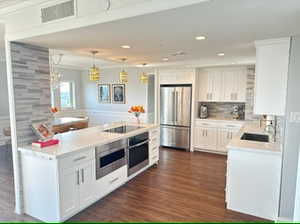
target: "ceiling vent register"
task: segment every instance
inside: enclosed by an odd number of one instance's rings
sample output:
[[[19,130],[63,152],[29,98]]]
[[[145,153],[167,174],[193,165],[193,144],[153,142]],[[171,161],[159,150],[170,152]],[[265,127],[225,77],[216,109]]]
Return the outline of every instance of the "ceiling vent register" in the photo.
[[[68,1],[58,4],[47,7],[41,9],[41,17],[42,23],[45,23],[61,19],[68,17],[75,16],[75,4],[74,0],[69,0],[71,1]]]

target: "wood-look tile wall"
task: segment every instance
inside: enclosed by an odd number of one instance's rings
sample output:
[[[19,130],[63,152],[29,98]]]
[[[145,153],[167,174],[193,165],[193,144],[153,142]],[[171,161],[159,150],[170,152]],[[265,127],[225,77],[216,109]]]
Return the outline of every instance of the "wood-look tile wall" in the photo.
[[[3,130],[4,128],[8,128],[10,125],[9,117],[7,116],[0,116],[0,147],[4,145],[6,145],[10,143],[10,137],[4,135],[4,131]]]
[[[51,104],[49,60],[49,49],[16,42],[12,42],[11,45],[12,67],[15,102],[16,123],[17,131],[17,140],[18,146],[31,143],[32,141],[37,139],[32,130],[32,123],[45,122],[49,120],[51,116],[50,110]]]

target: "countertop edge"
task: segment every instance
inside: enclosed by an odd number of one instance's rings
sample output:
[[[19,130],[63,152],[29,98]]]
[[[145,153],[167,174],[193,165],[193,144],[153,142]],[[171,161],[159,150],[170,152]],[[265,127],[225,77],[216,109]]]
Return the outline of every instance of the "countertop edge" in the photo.
[[[149,131],[156,128],[159,128],[159,125],[155,124],[150,124],[150,126],[139,129],[125,134],[121,134],[112,138],[110,138],[104,141],[100,142],[96,144],[87,145],[76,148],[72,151],[57,155],[49,154],[51,153],[44,152],[43,153],[42,148],[35,147],[30,145],[18,147],[18,151],[24,153],[29,154],[40,157],[46,159],[52,160],[59,159],[69,156],[71,154],[79,152],[89,148],[93,148],[94,147],[99,146],[125,138],[131,137],[132,136],[137,135],[146,131]],[[117,126],[116,125],[113,125],[109,126],[104,126],[106,127],[101,126],[104,130],[113,127]],[[31,149],[34,148],[39,149],[42,151],[36,151]],[[132,123],[128,123],[128,125],[132,125]],[[148,125],[146,124],[140,124],[143,125]]]

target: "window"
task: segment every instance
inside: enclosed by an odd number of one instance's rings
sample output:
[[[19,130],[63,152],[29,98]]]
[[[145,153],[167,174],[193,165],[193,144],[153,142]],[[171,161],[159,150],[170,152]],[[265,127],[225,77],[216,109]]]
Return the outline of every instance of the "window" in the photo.
[[[60,83],[60,105],[62,109],[75,109],[75,84],[72,82],[64,81]]]

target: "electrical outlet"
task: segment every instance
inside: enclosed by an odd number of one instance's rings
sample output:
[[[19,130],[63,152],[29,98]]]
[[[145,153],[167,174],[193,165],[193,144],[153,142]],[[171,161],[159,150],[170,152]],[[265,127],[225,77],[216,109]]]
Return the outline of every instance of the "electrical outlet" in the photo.
[[[292,123],[300,123],[300,112],[292,112],[290,113],[290,117],[289,121]]]

